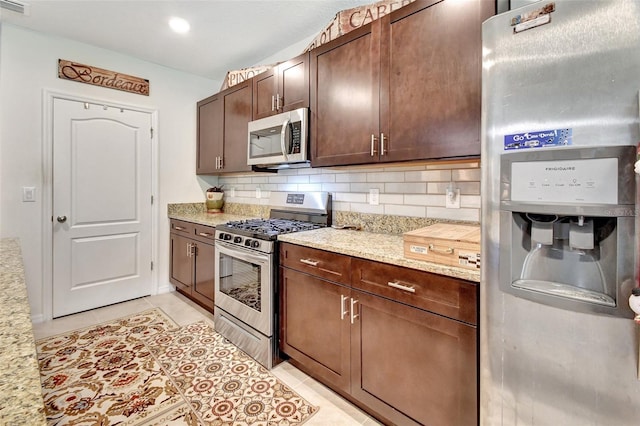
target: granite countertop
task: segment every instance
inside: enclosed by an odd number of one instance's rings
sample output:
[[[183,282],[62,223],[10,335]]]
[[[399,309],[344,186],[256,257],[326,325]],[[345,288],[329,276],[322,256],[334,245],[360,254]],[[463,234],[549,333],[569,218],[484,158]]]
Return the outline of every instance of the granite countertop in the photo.
[[[351,230],[342,230],[331,228],[324,228],[315,230],[279,235],[277,240],[295,244],[386,263],[410,268],[480,283],[480,271],[438,264],[424,261],[408,259],[404,257],[403,236],[394,234],[383,234]]]
[[[262,211],[258,205],[256,208],[243,208],[244,206],[231,205],[231,213],[227,212],[221,213],[208,213],[204,203],[183,203],[179,204],[169,204],[167,213],[169,218],[214,227],[218,225],[233,221],[245,220],[250,218],[267,217],[268,212]]]
[[[30,305],[28,301],[20,247],[18,239],[0,239],[0,338],[4,349],[0,351],[0,424],[11,424],[46,425],[39,370],[31,319]]]
[[[174,219],[213,227],[232,221],[244,220],[251,218],[250,216],[236,215],[232,214],[220,213],[194,212],[180,212],[176,213],[171,213],[167,216],[171,219]]]
[[[342,212],[334,212],[336,222],[363,225],[366,231],[359,231],[328,228],[279,235],[277,240],[333,252],[434,273],[480,283],[480,271],[405,258],[402,232],[432,224],[432,221],[416,222],[407,218],[383,215],[379,218],[363,217],[346,214]],[[193,203],[189,204],[170,204],[168,210],[169,218],[205,225],[214,226],[231,221],[268,216],[268,210],[261,210],[261,206],[232,205],[229,211],[234,213],[207,213],[202,203]]]

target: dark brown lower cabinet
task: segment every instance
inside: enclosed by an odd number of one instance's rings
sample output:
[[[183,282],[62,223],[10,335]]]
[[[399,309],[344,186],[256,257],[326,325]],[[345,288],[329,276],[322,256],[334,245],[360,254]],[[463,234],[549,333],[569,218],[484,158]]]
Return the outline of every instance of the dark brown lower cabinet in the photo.
[[[284,318],[281,329],[281,349],[293,358],[305,364],[314,376],[338,389],[348,392],[350,388],[350,360],[349,356],[350,334],[350,322],[342,318],[341,311],[342,300],[348,297],[350,291],[348,287],[290,269],[283,268],[282,272],[281,289],[284,303],[281,307]]]
[[[175,285],[178,291],[213,312],[214,304],[214,285],[215,273],[214,250],[214,228],[171,219],[170,248],[170,282]]]
[[[387,424],[460,426],[477,425],[478,376],[477,369],[477,284],[429,273],[322,251],[288,244],[281,244],[281,322],[280,349],[291,357],[292,363],[351,400]],[[330,281],[327,270],[348,263],[351,273],[347,276],[335,274],[340,282]],[[310,263],[316,264],[317,274],[308,267]]]
[[[351,328],[351,395],[395,424],[456,425],[477,425],[477,415],[476,328],[469,325],[387,299],[362,292],[353,290],[351,297],[357,301],[356,307],[358,317]]]

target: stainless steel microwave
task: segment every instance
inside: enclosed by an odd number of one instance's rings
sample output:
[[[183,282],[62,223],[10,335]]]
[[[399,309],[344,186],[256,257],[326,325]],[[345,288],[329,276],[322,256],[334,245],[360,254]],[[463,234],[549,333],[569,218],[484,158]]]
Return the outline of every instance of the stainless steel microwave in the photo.
[[[253,121],[248,123],[248,148],[247,153],[248,165],[267,168],[304,167],[309,165],[307,141],[308,129],[308,108],[301,108]]]

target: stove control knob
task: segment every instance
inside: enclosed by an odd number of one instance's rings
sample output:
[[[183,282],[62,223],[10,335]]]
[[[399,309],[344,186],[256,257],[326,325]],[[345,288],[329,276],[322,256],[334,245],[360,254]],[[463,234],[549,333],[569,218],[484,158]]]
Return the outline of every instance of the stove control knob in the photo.
[[[246,239],[244,243],[244,245],[250,247],[252,242],[254,241],[250,239]]]
[[[260,246],[260,242],[257,240],[253,240],[251,243],[251,247],[256,248],[258,248]]]
[[[235,238],[234,236],[233,242],[236,243],[241,243],[242,241],[242,237],[238,236],[236,236]]]
[[[232,236],[229,234],[223,234],[224,241],[225,240],[231,240]]]
[[[218,235],[218,239],[219,239],[223,240],[225,235],[224,233],[219,233]]]

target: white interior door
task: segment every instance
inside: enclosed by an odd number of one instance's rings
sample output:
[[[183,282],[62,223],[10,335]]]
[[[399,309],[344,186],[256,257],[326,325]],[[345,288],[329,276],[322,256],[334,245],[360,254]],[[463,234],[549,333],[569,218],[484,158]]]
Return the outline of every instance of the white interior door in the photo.
[[[56,98],[53,107],[53,303],[53,318],[151,294],[152,227],[151,210],[152,178],[151,115],[143,112]]]

